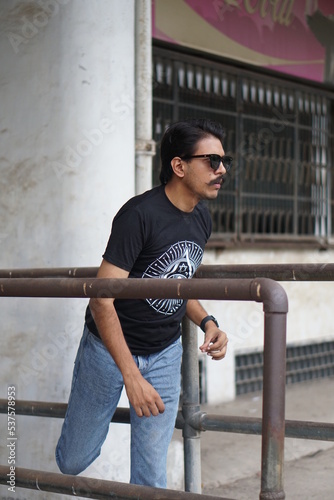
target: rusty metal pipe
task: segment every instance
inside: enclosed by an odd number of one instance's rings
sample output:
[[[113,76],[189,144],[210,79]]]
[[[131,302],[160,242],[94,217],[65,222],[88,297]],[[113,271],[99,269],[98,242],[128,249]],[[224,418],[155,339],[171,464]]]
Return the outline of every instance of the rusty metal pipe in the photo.
[[[286,351],[286,315],[269,312],[265,312],[265,330],[263,376],[263,398],[262,421],[262,467],[260,500],[276,500],[285,498],[283,483],[285,420]]]
[[[226,432],[256,435],[262,435],[262,419],[254,417],[245,417],[226,415],[222,415],[208,414],[204,412],[199,412],[193,416],[191,422],[193,427],[201,431],[207,431]],[[317,422],[290,420],[285,420],[285,438],[291,438],[330,441],[334,441],[334,424],[322,422]]]
[[[0,296],[7,297],[49,297],[58,298],[62,297],[83,298],[97,297],[102,298],[131,298],[135,299],[142,298],[180,298],[184,299],[191,298],[253,300],[250,288],[251,280],[212,280],[206,279],[200,280],[178,280],[136,279],[68,278],[5,278],[0,280]]]
[[[234,265],[201,265],[198,269],[195,275],[196,278],[242,279],[267,278],[277,281],[334,281],[334,263],[317,263],[297,264],[256,264]],[[72,268],[57,268],[13,269],[0,269],[0,278],[47,278],[56,277],[83,278],[81,277],[92,278],[96,276],[99,267],[76,267]]]
[[[57,278],[66,277],[76,278],[85,277],[96,277],[98,271],[98,267],[82,267],[66,268],[62,267],[62,268],[26,268],[16,269],[0,269],[0,278],[44,278],[59,277]]]
[[[193,414],[188,423],[195,429],[199,431],[207,431],[226,432],[256,435],[261,435],[262,423],[262,419],[254,417],[245,417],[226,415],[208,414],[205,412],[200,411]],[[327,441],[334,441],[334,424],[322,422],[303,421],[295,420],[285,420],[285,438],[305,439]],[[67,407],[67,403],[60,403],[33,401],[28,401],[16,400],[16,415],[32,416],[56,418],[64,418]],[[112,422],[130,424],[129,408],[118,407],[113,417]],[[177,417],[175,428],[183,430],[185,420],[180,410]],[[7,414],[8,408],[7,399],[0,399],[0,414]]]
[[[201,265],[196,272],[195,278],[218,278],[222,279],[231,278],[229,279],[242,278],[247,279],[264,277],[272,279],[276,281],[334,281],[334,264],[330,263],[322,263],[316,264],[311,263],[307,264],[267,264],[233,265]]]
[[[1,278],[0,283],[0,297],[47,297],[59,298],[63,297],[82,298],[98,297],[103,298],[178,298],[185,299],[194,298],[198,299],[254,301],[263,302],[265,311],[282,312],[288,312],[287,299],[284,289],[276,282],[266,278],[262,278],[250,280],[242,279],[229,280],[219,279],[184,280],[135,279],[75,278]]]
[[[41,417],[64,418],[67,410],[67,403],[42,402],[38,401],[23,401],[17,400],[15,403],[15,411],[16,415],[35,416]],[[130,413],[129,408],[118,407],[115,412],[111,421],[115,423],[130,423]],[[0,413],[8,413],[8,403],[6,399],[0,399]]]
[[[128,484],[98,479],[88,478],[34,470],[16,467],[15,472],[15,486],[24,488],[70,495],[72,496],[105,500],[112,498],[114,500],[128,500],[132,499],[139,500],[222,500],[221,497],[211,496],[157,488],[145,486]],[[0,466],[0,484],[7,484],[9,470],[9,466]]]

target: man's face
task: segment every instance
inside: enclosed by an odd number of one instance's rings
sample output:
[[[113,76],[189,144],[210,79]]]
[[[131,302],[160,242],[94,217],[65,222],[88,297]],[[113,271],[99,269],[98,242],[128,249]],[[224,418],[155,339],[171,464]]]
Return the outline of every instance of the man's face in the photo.
[[[183,160],[185,163],[185,175],[183,180],[184,188],[194,195],[198,200],[205,199],[209,200],[216,198],[223,181],[223,175],[227,172],[221,162],[217,170],[210,167],[210,158],[192,158],[188,160]],[[225,153],[220,140],[213,136],[208,136],[198,142],[194,155],[199,155],[216,154],[223,157]]]

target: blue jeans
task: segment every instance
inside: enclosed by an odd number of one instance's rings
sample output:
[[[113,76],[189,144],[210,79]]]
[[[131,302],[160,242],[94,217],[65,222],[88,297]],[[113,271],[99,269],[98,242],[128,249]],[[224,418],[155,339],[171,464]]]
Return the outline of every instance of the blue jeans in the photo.
[[[56,450],[56,460],[61,472],[76,475],[83,471],[100,455],[100,451],[107,435],[111,419],[117,407],[123,386],[123,379],[120,371],[102,342],[91,333],[85,326],[75,362],[70,396],[67,411]],[[172,437],[179,404],[182,349],[182,341],[178,340],[162,351],[151,355],[133,357],[142,375],[159,393],[165,405],[165,412],[156,416],[138,417],[130,405],[131,433],[131,483],[166,488],[166,464],[168,447]]]

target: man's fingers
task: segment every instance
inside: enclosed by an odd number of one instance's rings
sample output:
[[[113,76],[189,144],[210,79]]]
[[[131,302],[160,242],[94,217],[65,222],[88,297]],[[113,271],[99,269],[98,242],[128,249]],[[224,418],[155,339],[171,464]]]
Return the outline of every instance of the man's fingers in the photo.
[[[157,416],[164,412],[165,408],[164,403],[163,405],[162,399],[160,403],[156,403],[149,406],[145,405],[143,405],[135,410],[138,417],[141,417],[146,416],[144,417]]]
[[[148,410],[153,416],[157,416],[165,411],[165,406],[162,400],[159,395],[157,400],[148,406]],[[151,416],[146,414],[145,412],[145,416]]]
[[[137,415],[140,417],[144,416],[147,417],[153,416],[157,416],[165,411],[165,406],[160,396],[156,390],[149,384],[148,385],[149,391],[145,394],[141,400],[137,400],[137,403],[133,405]]]
[[[209,354],[211,352],[223,351],[224,349],[226,353],[226,351],[228,342],[228,340],[226,333],[224,337],[221,337],[221,336],[213,340],[212,341],[209,346],[208,350]]]
[[[142,408],[143,416],[148,417],[152,416],[151,415],[151,413],[148,407],[146,406]]]
[[[161,399],[157,402],[155,404],[150,407],[150,411],[153,416],[157,416],[165,411],[165,406]]]
[[[158,411],[160,414],[164,412],[165,410],[165,406],[162,400],[161,399],[160,397],[160,401],[157,402],[157,407]]]
[[[222,359],[226,356],[227,350],[227,344],[226,346],[222,348],[219,350],[213,350],[208,352],[207,354],[212,357],[213,360],[218,360]]]

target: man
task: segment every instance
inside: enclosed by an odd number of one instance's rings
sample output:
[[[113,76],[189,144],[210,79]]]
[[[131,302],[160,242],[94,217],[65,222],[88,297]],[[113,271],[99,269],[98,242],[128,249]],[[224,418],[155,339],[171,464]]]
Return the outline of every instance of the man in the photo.
[[[173,433],[178,407],[180,388],[180,370],[182,350],[180,339],[180,323],[184,313],[205,332],[204,342],[200,348],[216,361],[225,357],[227,346],[227,335],[218,328],[218,322],[205,311],[197,300],[142,300],[95,298],[90,300],[86,315],[85,328],[76,359],[68,408],[56,452],[57,463],[63,473],[78,474],[97,458],[107,434],[110,421],[115,411],[124,385],[130,404],[131,430],[131,483],[166,488],[166,463],[168,447]],[[191,278],[201,263],[204,247],[211,233],[211,221],[208,210],[202,201],[216,198],[232,159],[224,155],[222,126],[209,120],[201,119],[175,123],[166,130],[161,143],[161,185],[129,200],[120,210],[114,219],[111,233],[97,278]]]

